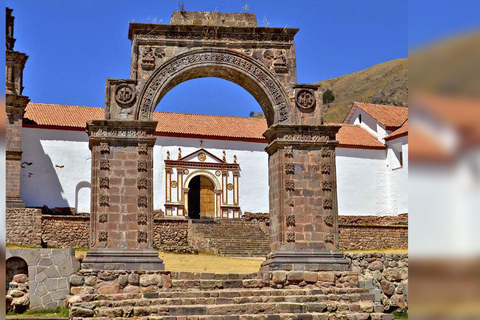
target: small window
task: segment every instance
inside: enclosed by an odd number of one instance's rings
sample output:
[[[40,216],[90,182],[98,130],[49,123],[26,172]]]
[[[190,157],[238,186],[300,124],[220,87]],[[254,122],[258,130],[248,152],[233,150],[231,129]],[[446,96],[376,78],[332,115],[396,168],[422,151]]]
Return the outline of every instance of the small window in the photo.
[[[399,154],[399,161],[400,167],[403,167],[403,151],[400,151]]]
[[[360,113],[358,120],[359,118],[359,123],[362,123],[362,116]]]

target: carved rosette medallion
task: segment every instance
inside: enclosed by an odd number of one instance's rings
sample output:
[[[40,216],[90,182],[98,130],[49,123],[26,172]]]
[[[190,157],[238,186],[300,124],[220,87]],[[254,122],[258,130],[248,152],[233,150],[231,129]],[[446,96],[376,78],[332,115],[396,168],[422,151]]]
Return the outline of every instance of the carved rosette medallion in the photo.
[[[110,152],[110,147],[108,142],[101,142],[100,145],[100,153],[103,154],[109,154]]]
[[[108,214],[106,213],[101,213],[99,216],[99,221],[100,223],[104,223],[108,221]]]
[[[110,170],[110,164],[109,159],[100,159],[100,170]]]
[[[286,180],[285,183],[285,190],[288,191],[294,191],[295,185],[293,180]]]
[[[98,236],[99,241],[102,242],[107,242],[108,240],[108,232],[106,231],[99,231]]]
[[[322,181],[322,189],[325,190],[332,190],[332,182],[330,181]]]
[[[146,143],[139,143],[137,149],[139,154],[147,154],[148,152],[148,147]]]
[[[139,160],[137,166],[138,171],[141,172],[146,172],[148,168],[147,164],[147,160]]]
[[[327,243],[332,243],[333,245],[334,241],[334,235],[331,233],[325,233],[324,236],[324,242]]]
[[[285,157],[290,158],[294,157],[293,156],[293,147],[291,146],[285,146],[284,149],[284,153]]]
[[[202,162],[204,162],[206,159],[206,155],[205,153],[202,153],[198,154],[198,160]]]
[[[285,174],[291,174],[291,175],[295,174],[295,165],[292,163],[286,163],[285,166]]]
[[[148,183],[147,178],[139,178],[137,181],[137,188],[140,189],[147,189],[148,185]]]
[[[227,186],[227,190],[233,190],[234,187],[232,183],[228,183]]]
[[[135,98],[135,93],[133,89],[127,84],[121,84],[116,88],[115,97],[115,101],[121,106],[128,106],[132,104],[134,102]]]
[[[175,180],[171,182],[171,187],[173,188],[177,188],[178,185],[177,180],[176,182]]]
[[[295,216],[293,215],[290,215],[286,216],[286,226],[289,227],[294,227],[296,225]]]
[[[296,95],[296,106],[302,110],[307,110],[309,111],[314,109],[316,104],[316,102],[314,94],[312,91],[303,89],[305,90],[299,90]]]
[[[333,225],[333,215],[331,214],[329,214],[324,217],[324,221],[326,225],[332,227]]]
[[[100,207],[108,207],[109,205],[109,196],[105,195],[100,195],[99,198],[99,203]]]
[[[104,189],[108,189],[109,187],[109,178],[107,177],[100,177],[100,188]]]
[[[325,174],[330,174],[331,172],[331,165],[328,163],[325,163],[321,164],[321,172]]]
[[[147,223],[147,213],[139,213],[137,216],[137,223],[140,225],[146,225]]]
[[[217,170],[215,173],[215,175],[219,177],[220,175],[221,177],[221,171]]]
[[[323,207],[326,209],[331,209],[333,207],[333,203],[332,199],[323,199]]]
[[[147,232],[143,231],[138,231],[137,236],[137,242],[139,243],[143,243],[141,242],[146,243],[147,241]]]
[[[189,170],[188,169],[184,169],[183,171],[183,175],[184,173],[185,175],[189,174]]]
[[[295,242],[295,233],[293,232],[289,232],[286,234],[286,238],[287,242]]]
[[[137,201],[138,207],[145,207],[145,209],[148,205],[148,203],[147,196],[143,195],[139,195]]]

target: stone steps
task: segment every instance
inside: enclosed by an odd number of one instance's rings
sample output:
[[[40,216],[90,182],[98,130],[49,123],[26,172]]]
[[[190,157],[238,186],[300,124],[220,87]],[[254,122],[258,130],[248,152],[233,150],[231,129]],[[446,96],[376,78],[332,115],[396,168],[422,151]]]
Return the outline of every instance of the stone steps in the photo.
[[[201,234],[203,238],[210,240],[210,242],[215,248],[218,254],[226,256],[266,256],[270,251],[270,245],[269,236],[261,229],[254,225],[245,224],[239,221],[235,221],[227,222],[225,221],[220,223],[195,223],[193,229],[196,234]]]

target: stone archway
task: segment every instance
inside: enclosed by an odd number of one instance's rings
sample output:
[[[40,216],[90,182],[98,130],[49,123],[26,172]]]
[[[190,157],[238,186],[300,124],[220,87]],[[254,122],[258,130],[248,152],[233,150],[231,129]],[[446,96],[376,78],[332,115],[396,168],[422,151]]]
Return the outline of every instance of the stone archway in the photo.
[[[266,150],[269,155],[269,188],[271,253],[263,268],[270,270],[346,270],[349,263],[338,249],[338,226],[336,188],[335,148],[338,143],[335,138],[340,126],[323,126],[321,89],[315,84],[296,84],[296,59],[293,37],[299,29],[289,28],[259,28],[254,20],[243,14],[222,13],[213,15],[222,19],[211,21],[208,14],[193,15],[206,18],[201,21],[187,19],[185,14],[175,11],[170,24],[130,23],[129,38],[132,42],[131,79],[106,79],[105,120],[87,122],[92,154],[92,175],[91,248],[84,262],[84,268],[105,269],[163,269],[163,264],[152,247],[153,241],[153,175],[152,164],[156,122],[150,121],[156,105],[167,92],[181,82],[200,77],[218,77],[237,83],[253,95],[264,111],[269,128],[264,134],[269,143]]]
[[[189,188],[185,202],[186,206],[186,211],[191,219],[193,214],[195,219],[199,214],[198,218],[213,218],[220,216],[220,198],[222,190],[221,184],[215,176],[207,171],[194,171],[185,179],[185,185]],[[198,202],[198,208],[191,208],[192,201],[191,197],[192,195],[191,188],[193,180],[198,178],[198,195],[193,195],[199,198],[194,200]],[[204,204],[203,208],[207,208],[209,215],[202,211],[202,180],[204,180],[204,186],[211,185],[211,188],[203,188],[205,192],[204,192],[203,196],[208,198],[209,205]],[[213,210],[206,207],[213,207]]]

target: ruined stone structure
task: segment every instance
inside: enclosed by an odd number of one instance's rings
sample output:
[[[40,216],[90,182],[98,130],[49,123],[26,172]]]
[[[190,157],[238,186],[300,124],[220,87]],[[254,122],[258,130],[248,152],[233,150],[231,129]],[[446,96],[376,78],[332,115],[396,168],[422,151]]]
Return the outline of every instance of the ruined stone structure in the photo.
[[[28,57],[25,53],[14,51],[15,38],[13,37],[14,29],[14,18],[12,15],[12,9],[6,7],[6,111],[7,115],[6,128],[6,208],[11,208],[26,207],[20,196],[20,173],[22,153],[22,121],[25,108],[29,101],[28,97],[22,95],[23,89],[23,70]]]
[[[152,182],[153,178],[152,163],[153,135],[156,123],[151,121],[154,108],[167,92],[181,82],[200,77],[217,77],[234,82],[250,92],[263,109],[269,127],[265,134],[269,143],[266,149],[269,155],[270,215],[271,255],[264,265],[264,270],[347,270],[349,264],[338,248],[338,231],[335,168],[335,135],[341,126],[323,126],[321,94],[316,85],[296,84],[296,65],[294,36],[299,29],[285,28],[257,27],[255,15],[246,13],[190,12],[174,12],[170,24],[130,23],[129,38],[132,42],[131,79],[108,79],[106,86],[105,120],[90,121],[87,126],[92,154],[91,249],[84,264],[84,268],[105,269],[162,269],[163,265],[152,248]]]

